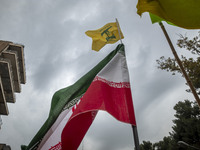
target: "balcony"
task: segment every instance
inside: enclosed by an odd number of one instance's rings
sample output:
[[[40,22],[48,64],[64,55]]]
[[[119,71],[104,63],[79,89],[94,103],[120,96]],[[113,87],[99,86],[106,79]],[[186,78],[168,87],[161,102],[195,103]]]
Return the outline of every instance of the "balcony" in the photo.
[[[24,46],[19,44],[15,44],[11,42],[7,41],[0,41],[0,115],[8,115],[9,113],[7,105],[7,103],[14,103],[16,102],[15,93],[20,93],[21,91],[21,84],[25,84],[26,82],[25,68],[24,53]]]

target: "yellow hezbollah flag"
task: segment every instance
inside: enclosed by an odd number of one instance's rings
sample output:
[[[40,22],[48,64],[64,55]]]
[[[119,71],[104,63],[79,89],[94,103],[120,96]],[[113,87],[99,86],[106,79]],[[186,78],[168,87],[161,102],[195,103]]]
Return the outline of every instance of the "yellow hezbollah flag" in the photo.
[[[92,49],[96,51],[99,51],[104,45],[108,44],[112,44],[116,42],[120,39],[118,31],[117,23],[115,22],[113,23],[109,23],[102,27],[102,28],[95,30],[90,30],[85,32],[86,34],[87,35],[92,38],[93,42],[92,43]],[[122,33],[120,29],[120,33],[122,40],[124,37]]]
[[[137,13],[140,15],[145,12],[148,12],[161,18],[160,21],[163,20],[164,20],[180,27],[188,29],[200,29],[200,0],[138,0],[137,9]],[[151,18],[153,23],[156,22],[155,18]]]

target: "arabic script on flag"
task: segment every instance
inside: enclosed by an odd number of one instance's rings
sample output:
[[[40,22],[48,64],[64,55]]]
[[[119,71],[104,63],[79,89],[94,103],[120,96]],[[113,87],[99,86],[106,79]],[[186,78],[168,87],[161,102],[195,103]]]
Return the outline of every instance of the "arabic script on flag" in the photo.
[[[61,142],[59,142],[59,143],[49,149],[50,150],[61,150]]]

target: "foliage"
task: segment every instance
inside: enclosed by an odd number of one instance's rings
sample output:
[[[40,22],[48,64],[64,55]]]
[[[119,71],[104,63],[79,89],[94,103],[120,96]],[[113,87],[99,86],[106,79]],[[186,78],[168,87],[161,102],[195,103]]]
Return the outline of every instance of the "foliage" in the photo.
[[[192,146],[196,147],[200,149],[200,110],[198,105],[196,102],[192,102],[188,100],[186,100],[182,102],[181,101],[177,103],[174,107],[175,112],[176,111],[175,116],[174,114],[175,118],[173,121],[174,125],[172,127],[172,132],[168,134],[170,135],[166,137],[164,137],[161,141],[154,143],[149,142],[151,141],[145,141],[144,140],[142,144],[140,144],[140,149],[143,150],[191,150],[195,148],[186,147],[185,145],[178,145],[179,141],[183,141],[187,143],[191,146]]]
[[[169,137],[164,137],[162,141],[156,142],[158,143],[153,144],[154,149],[159,150],[172,150],[174,145],[177,146],[174,142],[171,136],[167,136]]]
[[[142,145],[141,143],[140,146],[140,150],[153,150],[153,144],[149,141],[143,141]]]
[[[178,143],[178,141],[183,141],[192,145],[196,146],[200,146],[200,112],[198,104],[195,102],[193,102],[186,100],[183,102],[177,102],[179,103],[175,105],[174,109],[176,110],[176,114],[175,115],[176,119],[174,121],[173,119],[174,126],[172,127],[173,131],[170,134],[176,143]]]
[[[188,37],[180,35],[180,39],[178,40],[177,45],[181,48],[183,48],[191,52],[197,58],[186,58],[185,56],[181,56],[181,59],[183,66],[194,86],[197,91],[198,94],[200,94],[200,55],[200,33],[199,31],[199,35],[194,37],[193,39],[189,39]],[[164,70],[169,71],[167,72],[172,72],[172,75],[175,75],[175,73],[181,73],[180,69],[177,63],[174,58],[165,58],[163,55],[158,61],[157,59],[158,68]],[[190,92],[190,90],[186,90],[189,92]]]

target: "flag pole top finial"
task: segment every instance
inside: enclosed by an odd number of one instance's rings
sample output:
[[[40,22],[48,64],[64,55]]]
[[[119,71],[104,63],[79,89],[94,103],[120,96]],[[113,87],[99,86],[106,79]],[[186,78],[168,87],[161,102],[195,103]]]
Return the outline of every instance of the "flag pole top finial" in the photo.
[[[122,39],[120,31],[120,26],[117,18],[116,17],[116,22],[118,30],[120,40],[121,44],[123,44],[122,41]]]

